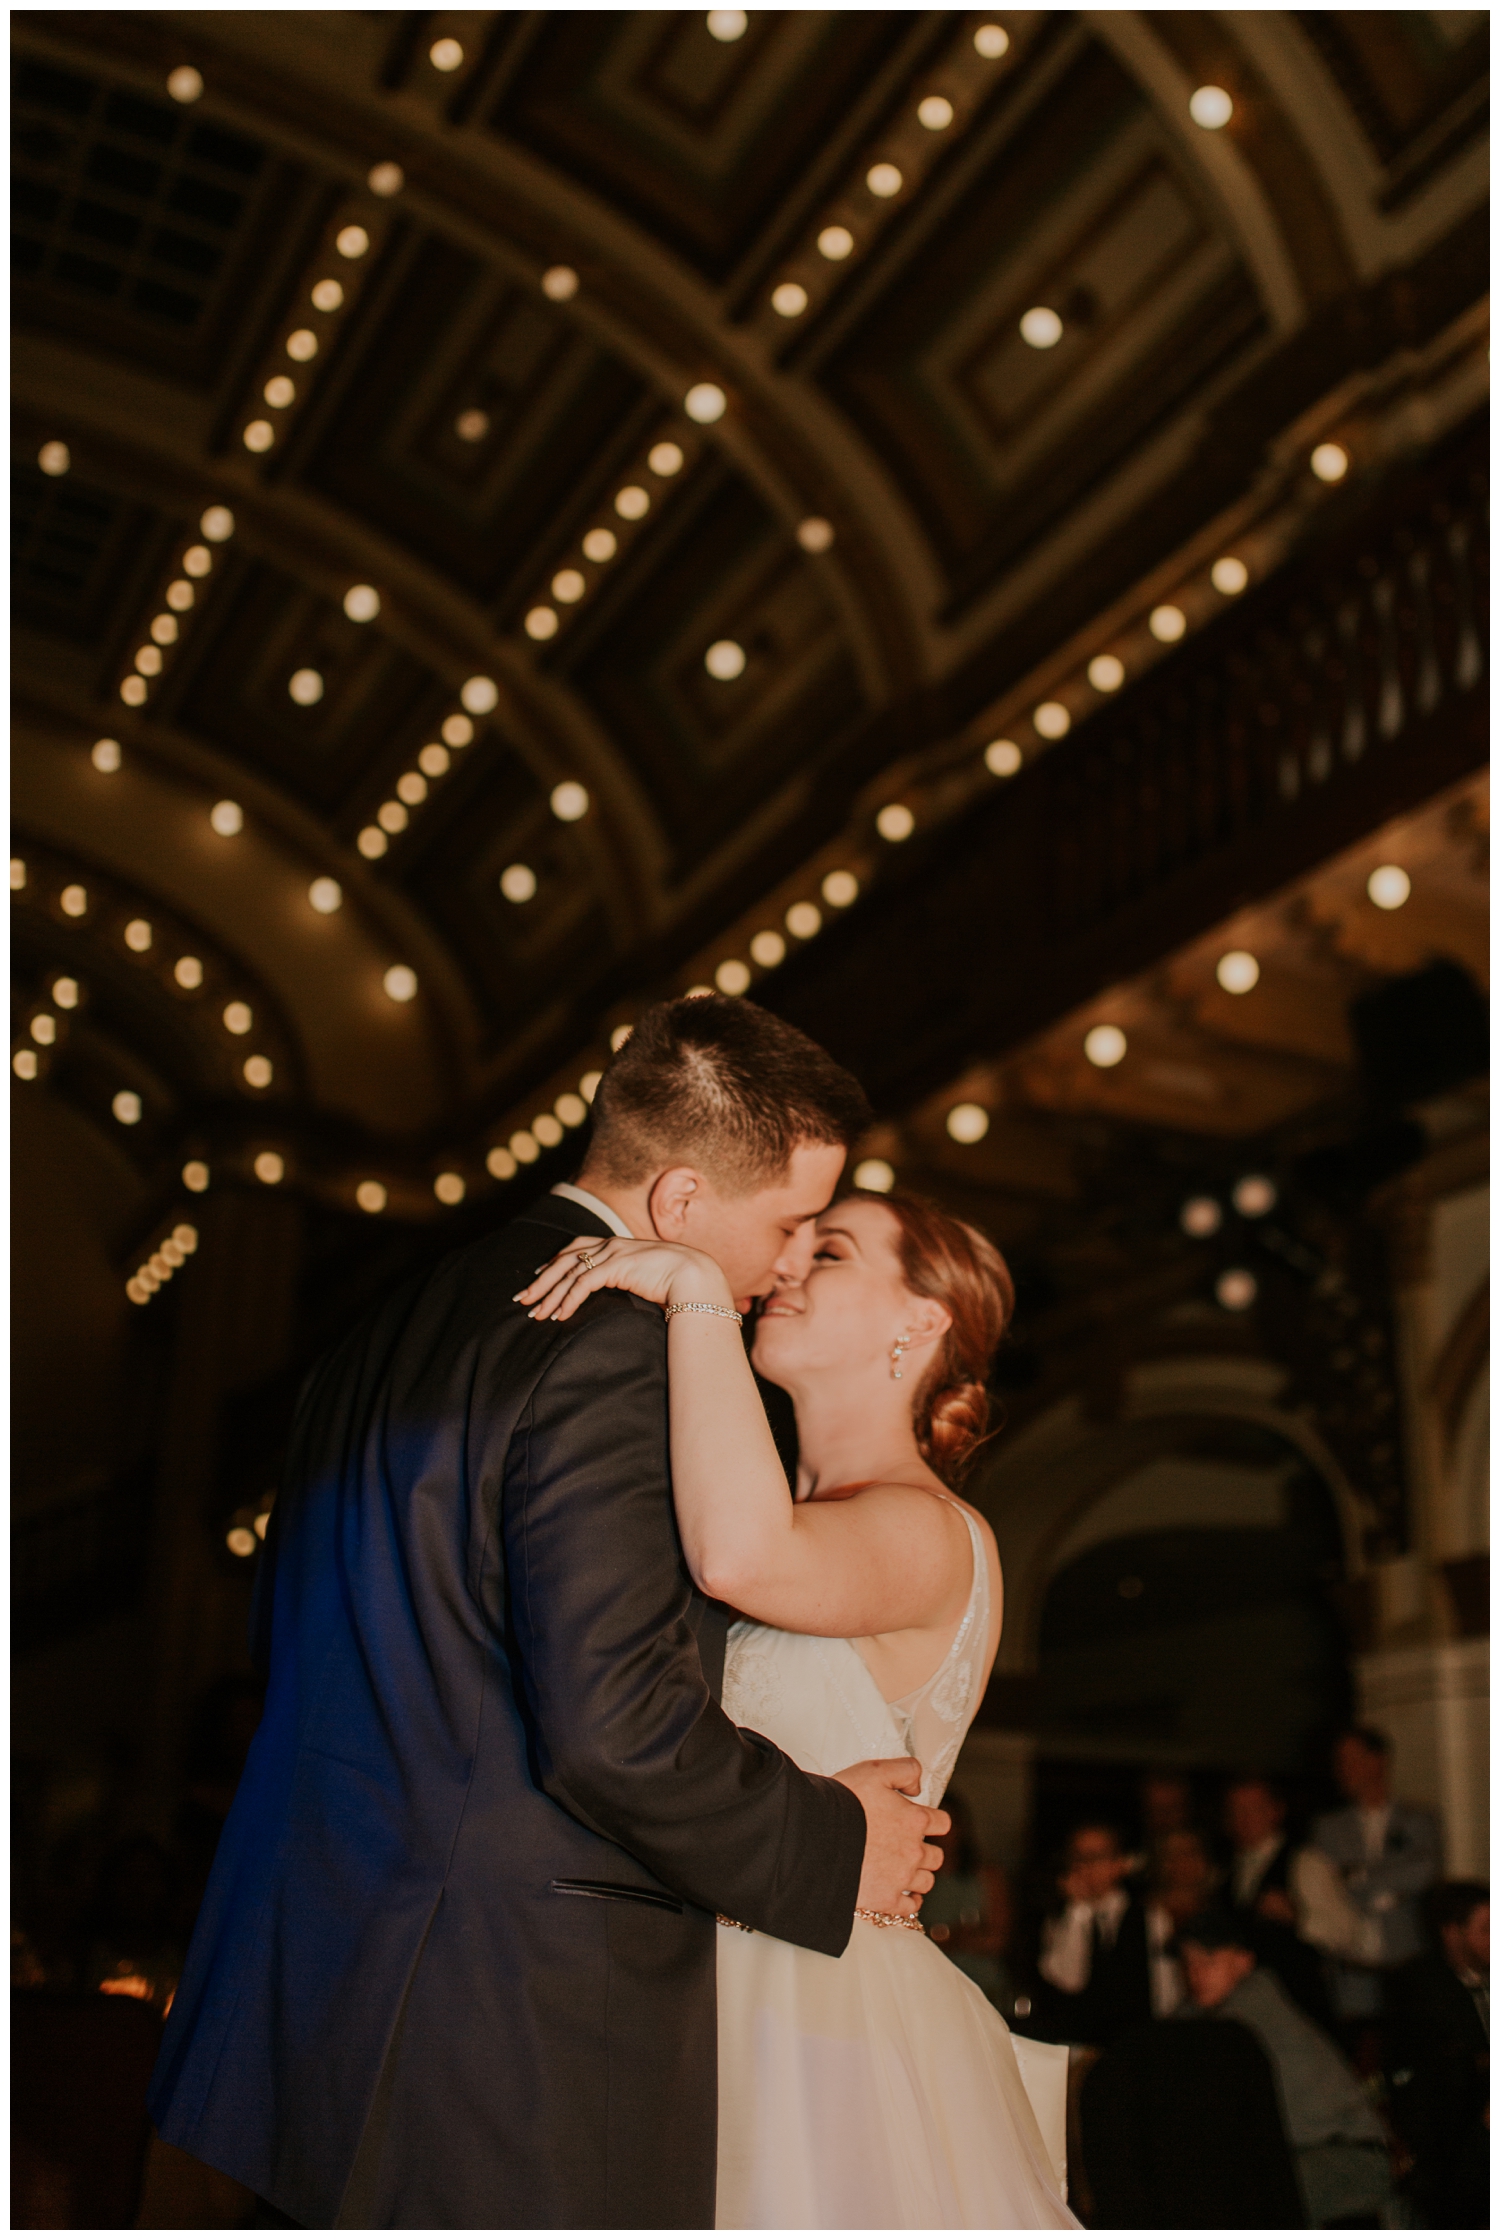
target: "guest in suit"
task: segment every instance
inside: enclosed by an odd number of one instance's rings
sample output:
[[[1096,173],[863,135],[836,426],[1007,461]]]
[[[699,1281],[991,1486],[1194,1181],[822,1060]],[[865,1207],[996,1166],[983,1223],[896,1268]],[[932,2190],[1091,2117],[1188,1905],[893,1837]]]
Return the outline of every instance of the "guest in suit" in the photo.
[[[1393,2056],[1391,2065],[1397,2120],[1415,2159],[1415,2198],[1421,2222],[1438,2229],[1488,2229],[1489,1890],[1474,1880],[1439,1884],[1430,1895],[1427,1909],[1437,1949],[1405,1964],[1391,1979]]]
[[[1311,1842],[1339,1868],[1349,1900],[1370,1931],[1368,1955],[1361,1964],[1334,1966],[1332,1986],[1335,2014],[1351,2032],[1378,2023],[1384,2011],[1384,1985],[1387,1972],[1418,1955],[1425,1942],[1419,1899],[1439,1878],[1439,1842],[1436,1822],[1429,1813],[1391,1800],[1391,1742],[1375,1728],[1353,1727],[1338,1738],[1333,1753],[1333,1777],[1348,1802],[1343,1810],[1322,1816],[1314,1823]]]
[[[1062,1902],[1043,1924],[1038,1969],[1042,1984],[1028,2027],[1031,2035],[1062,2042],[1102,2047],[1156,2015],[1171,2012],[1182,1992],[1171,1950],[1171,1922],[1162,1908],[1150,1908],[1126,1886],[1133,1864],[1115,1827],[1092,1821],[1075,1827],[1068,1837],[1056,1889]]]
[[[1310,2227],[1381,2220],[1392,2210],[1394,2197],[1389,2159],[1380,2122],[1356,2074],[1336,2047],[1291,2000],[1276,1977],[1260,1966],[1244,1931],[1226,1910],[1201,1914],[1183,1928],[1180,1941],[1191,2001],[1180,2010],[1183,2018],[1212,2016],[1245,2024],[1261,2042],[1275,2073],[1285,2132],[1291,2146]]]
[[[255,2189],[270,2223],[367,2228],[711,2227],[716,2197],[716,1912],[832,1956],[844,1950],[859,1905],[908,1914],[941,1858],[921,1840],[948,1822],[895,1792],[911,1761],[815,1779],[718,1707],[729,1614],[694,1591],[675,1530],[669,1471],[665,1320],[657,1307],[610,1289],[566,1323],[532,1321],[516,1294],[571,1239],[657,1234],[711,1251],[740,1295],[806,1274],[814,1217],[830,1198],[866,1109],[857,1085],[804,1037],[758,1006],[710,996],[648,1010],[602,1080],[586,1169],[504,1228],[451,1254],[382,1301],[314,1371],[302,1394],[258,1585],[257,1634],[269,1678],[265,1709],[222,1839],[153,2082],[151,2110],[163,2138]]]
[[[1279,1977],[1285,1989],[1320,2027],[1331,2027],[1333,2016],[1320,1952],[1346,1950],[1350,1936],[1358,1937],[1359,1925],[1352,1917],[1335,1870],[1324,1857],[1292,1844],[1287,1831],[1288,1803],[1280,1785],[1261,1774],[1245,1774],[1230,1782],[1224,1796],[1224,1825],[1233,1849],[1226,1892],[1227,1903],[1249,1936],[1259,1960]]]

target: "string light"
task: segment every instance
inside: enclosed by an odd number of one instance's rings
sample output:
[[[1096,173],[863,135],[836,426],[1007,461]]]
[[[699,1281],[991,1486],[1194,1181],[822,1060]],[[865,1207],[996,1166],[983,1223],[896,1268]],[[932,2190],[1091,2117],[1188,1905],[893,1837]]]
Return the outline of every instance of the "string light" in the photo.
[[[817,247],[824,258],[832,262],[840,262],[848,258],[855,246],[854,237],[846,226],[832,225],[821,230],[817,238]]]
[[[654,445],[648,454],[648,466],[652,472],[660,477],[669,479],[680,472],[685,462],[685,456],[680,446],[673,441],[665,440]]]
[[[268,1150],[256,1154],[253,1163],[253,1173],[262,1184],[269,1186],[277,1185],[284,1179],[285,1165],[282,1155],[274,1151]]]
[[[57,1021],[48,1013],[38,1013],[30,1022],[30,1033],[34,1042],[44,1047],[50,1046],[55,1042],[57,1033]]]
[[[720,991],[727,995],[736,997],[744,994],[751,983],[751,974],[747,965],[740,959],[726,959],[715,970],[714,980]]]
[[[889,162],[880,162],[871,167],[866,176],[866,185],[871,193],[881,199],[890,199],[899,194],[904,183],[903,175],[897,166]]]
[[[1180,1209],[1179,1222],[1185,1234],[1197,1239],[1204,1239],[1217,1233],[1222,1225],[1223,1216],[1222,1209],[1217,1200],[1210,1196],[1202,1195],[1188,1199]]]
[[[10,860],[10,887],[13,892],[25,890],[27,882],[27,871],[24,859],[12,856]]]
[[[286,353],[294,362],[303,363],[310,361],[317,353],[319,347],[318,338],[314,331],[305,327],[293,331],[287,338],[284,346]]]
[[[356,584],[346,592],[343,602],[344,613],[352,621],[362,624],[372,621],[381,612],[381,600],[378,591],[370,584]]]
[[[438,778],[447,774],[451,766],[451,757],[446,747],[436,743],[427,743],[420,751],[417,759],[420,770],[429,778]]]
[[[72,1010],[78,1007],[80,1000],[80,990],[78,981],[70,976],[61,976],[53,982],[51,990],[52,1002],[61,1010]]]
[[[253,1025],[253,1011],[246,1002],[236,1000],[225,1006],[222,1016],[225,1029],[236,1036],[247,1034]]]
[[[334,278],[324,278],[317,282],[311,290],[310,298],[315,308],[326,314],[334,312],[342,306],[344,299],[343,285]]]
[[[54,440],[43,444],[38,453],[38,464],[42,472],[50,477],[60,477],[70,472],[71,456],[69,448],[64,442]]]
[[[1168,603],[1157,606],[1150,614],[1148,626],[1153,636],[1160,642],[1166,644],[1176,643],[1184,636],[1187,626],[1186,617],[1181,608],[1173,604]]]
[[[493,679],[486,675],[478,675],[468,678],[461,687],[459,696],[463,707],[470,716],[481,717],[489,714],[497,707],[499,695],[498,687]]]
[[[786,954],[786,942],[780,934],[769,928],[756,933],[750,941],[749,947],[752,960],[764,969],[774,969],[782,963]]]
[[[975,50],[985,59],[993,60],[1001,57],[1008,51],[1010,40],[1008,32],[998,24],[988,23],[976,28],[973,39]]]
[[[274,430],[271,423],[262,418],[256,418],[244,428],[242,439],[245,448],[256,454],[262,454],[271,448],[275,439]]]
[[[691,386],[684,399],[684,409],[691,420],[700,425],[709,425],[718,421],[727,410],[727,398],[723,389],[715,383],[703,382]]]
[[[1226,992],[1236,995],[1247,993],[1257,985],[1260,977],[1260,965],[1252,953],[1242,950],[1233,950],[1220,957],[1215,968],[1217,981]]]
[[[576,822],[586,815],[590,804],[588,791],[576,781],[563,781],[554,788],[550,796],[550,806],[555,817],[564,822]]]
[[[579,1094],[591,1105],[603,1077],[601,1072],[594,1070],[585,1073],[579,1083]]]
[[[844,869],[836,869],[826,874],[821,883],[821,891],[825,900],[835,908],[847,908],[856,900],[859,892],[859,881],[853,873]]]
[[[579,277],[574,269],[565,265],[551,267],[543,274],[541,284],[543,292],[552,302],[559,303],[569,301],[578,293]]]
[[[876,828],[882,838],[891,843],[900,843],[910,837],[915,827],[915,821],[912,811],[903,804],[888,804],[879,811],[876,818]]]
[[[142,1103],[138,1093],[128,1090],[121,1090],[114,1095],[111,1102],[111,1110],[115,1119],[122,1125],[132,1126],[138,1123],[142,1116]]]
[[[1125,1057],[1128,1046],[1124,1032],[1115,1024],[1099,1024],[1088,1031],[1084,1039],[1084,1050],[1089,1063],[1101,1069],[1109,1069],[1119,1064]]]
[[[351,224],[340,230],[335,240],[335,246],[339,254],[351,262],[360,259],[367,253],[369,246],[369,235],[362,226]]]
[[[806,310],[809,300],[807,291],[801,284],[794,282],[782,282],[773,290],[770,299],[773,310],[781,317],[791,319],[799,316]]]
[[[186,549],[182,557],[182,564],[186,575],[196,580],[207,576],[212,571],[213,557],[205,545],[195,544]],[[168,591],[169,603],[174,603]],[[181,604],[192,604],[189,599]]]
[[[1258,1285],[1251,1271],[1233,1267],[1222,1272],[1215,1283],[1215,1294],[1219,1304],[1229,1311],[1244,1311],[1254,1303],[1258,1293]]]
[[[454,713],[446,718],[441,727],[442,738],[450,748],[460,749],[471,743],[474,736],[474,724],[466,714]]]
[[[1331,442],[1318,445],[1313,451],[1309,462],[1313,473],[1321,481],[1330,484],[1340,481],[1347,474],[1350,462],[1348,452],[1341,446]]]
[[[402,774],[396,783],[397,796],[410,807],[420,805],[426,798],[429,790],[425,777],[413,770]]]
[[[446,1171],[434,1177],[433,1192],[440,1202],[446,1206],[454,1206],[461,1203],[466,1193],[466,1185],[463,1177],[456,1172]]]
[[[835,532],[832,524],[826,518],[814,516],[803,520],[798,526],[796,533],[797,540],[802,549],[810,554],[817,555],[827,551],[835,541]]]
[[[234,516],[228,507],[216,504],[208,507],[200,518],[200,532],[211,543],[225,542],[233,536],[235,527]],[[188,573],[197,572],[190,565]]]
[[[625,520],[633,521],[643,518],[649,509],[651,501],[648,492],[638,485],[627,485],[617,493],[614,502],[616,512]]]
[[[946,97],[939,95],[928,95],[918,105],[917,112],[918,120],[925,129],[935,132],[943,131],[952,124],[954,115],[953,105]]]
[[[1101,693],[1112,693],[1123,685],[1126,673],[1123,664],[1116,655],[1102,654],[1089,661],[1087,673],[1090,684]]]
[[[1055,701],[1046,701],[1035,707],[1032,717],[1033,726],[1039,736],[1050,741],[1055,741],[1065,736],[1071,727],[1071,717],[1069,711],[1062,703]]]
[[[609,1038],[612,1052],[617,1053],[623,1048],[633,1032],[633,1023],[621,1023],[613,1029]]]
[[[555,1101],[553,1109],[557,1117],[567,1128],[575,1128],[584,1124],[588,1117],[588,1106],[581,1096],[571,1091],[564,1091]]]
[[[989,1132],[990,1117],[985,1108],[975,1103],[960,1103],[948,1112],[945,1123],[947,1132],[954,1141],[966,1145],[977,1143]]]
[[[382,984],[387,997],[394,1002],[404,1004],[412,1001],[418,991],[418,976],[410,966],[403,964],[393,964],[384,975]]]
[[[1023,758],[1020,747],[1008,739],[999,739],[989,743],[984,750],[984,761],[987,769],[996,777],[1009,778],[1018,773],[1022,766]],[[1038,722],[1036,726],[1040,731],[1041,726]]]
[[[585,577],[576,569],[568,568],[559,571],[553,576],[550,587],[554,597],[562,604],[573,604],[582,599],[587,587]]]
[[[582,541],[582,549],[585,557],[597,564],[606,563],[614,557],[619,544],[614,533],[607,528],[597,527],[587,532]]]
[[[296,704],[303,707],[310,707],[317,704],[324,695],[324,681],[322,675],[312,668],[303,668],[295,671],[288,683],[289,695]]]
[[[705,19],[707,30],[715,40],[726,43],[737,41],[743,36],[747,28],[748,18],[746,12],[736,9],[708,11]]]
[[[97,740],[92,748],[90,757],[93,767],[101,773],[110,774],[118,772],[121,766],[122,754],[119,742],[108,738]]]
[[[536,873],[526,864],[516,863],[506,867],[501,873],[499,883],[502,894],[511,903],[521,905],[533,899],[537,889]]]
[[[790,906],[786,912],[784,921],[789,931],[799,940],[810,940],[820,931],[822,924],[822,915],[816,905],[809,901],[798,901]]]
[[[342,889],[338,881],[328,876],[321,876],[312,881],[308,890],[308,899],[312,908],[321,915],[331,915],[340,909],[343,898]]]
[[[388,800],[380,805],[376,813],[379,826],[388,834],[398,834],[406,829],[409,823],[409,812],[399,800]]]
[[[505,1181],[513,1178],[517,1171],[517,1161],[505,1146],[494,1146],[486,1153],[486,1169],[496,1180]]]
[[[208,1189],[211,1177],[208,1165],[201,1160],[190,1160],[183,1167],[181,1176],[184,1186],[195,1194],[201,1194]]]
[[[19,1078],[30,1081],[36,1079],[39,1068],[39,1062],[35,1050],[23,1048],[14,1052],[12,1060],[13,1070]]]
[[[1383,911],[1393,911],[1402,907],[1409,898],[1411,891],[1411,879],[1402,867],[1388,863],[1374,869],[1369,876],[1366,890],[1370,900]]]
[[[383,161],[375,165],[368,174],[367,184],[372,192],[385,199],[400,193],[405,183],[405,176],[401,166],[393,161]]]
[[[1275,1208],[1278,1196],[1275,1185],[1269,1177],[1257,1173],[1243,1177],[1235,1183],[1232,1194],[1234,1207],[1245,1218],[1261,1218]]]
[[[362,856],[371,861],[377,860],[386,854],[389,844],[386,833],[377,826],[368,826],[361,829],[357,836],[356,845]]]
[[[893,1189],[896,1178],[894,1170],[886,1160],[878,1158],[869,1158],[859,1162],[854,1171],[853,1180],[856,1187],[862,1190],[885,1194]]]
[[[274,409],[285,409],[294,401],[296,392],[294,383],[287,375],[275,375],[267,381],[263,390],[264,401]]]
[[[1196,89],[1190,98],[1188,106],[1191,118],[1200,128],[1211,131],[1219,130],[1228,124],[1234,112],[1234,105],[1231,97],[1222,87],[1206,85]]]
[[[743,648],[736,641],[720,640],[710,645],[704,656],[704,666],[708,673],[718,681],[733,681],[743,674],[746,666],[746,656]]]
[[[235,837],[242,831],[244,822],[243,810],[238,803],[226,799],[216,803],[209,813],[209,822],[214,832],[221,837]]]
[[[533,1119],[531,1131],[539,1143],[546,1148],[555,1148],[562,1142],[564,1134],[563,1126],[554,1113],[549,1111],[538,1115]]]
[[[70,884],[63,889],[60,896],[60,906],[65,915],[75,919],[83,917],[88,910],[88,899],[86,889],[81,884]]]
[[[197,990],[203,984],[204,969],[200,959],[192,955],[183,955],[177,959],[174,968],[174,977],[180,987],[189,992]]]
[[[1036,306],[1027,310],[1020,319],[1019,330],[1023,340],[1031,347],[1038,350],[1047,350],[1056,346],[1063,334],[1063,323],[1056,310],[1045,306]]]
[[[359,1182],[355,1192],[356,1203],[361,1210],[370,1214],[377,1214],[383,1211],[387,1203],[388,1194],[384,1185],[377,1180],[369,1179]]]
[[[249,1087],[259,1090],[269,1087],[273,1078],[273,1066],[271,1061],[263,1055],[252,1055],[245,1060],[242,1070],[244,1079]]]
[[[1210,579],[1215,589],[1225,596],[1236,596],[1246,588],[1249,578],[1248,570],[1242,560],[1232,556],[1225,556],[1215,562],[1210,572]]]
[[[526,1129],[514,1131],[508,1140],[508,1148],[517,1162],[524,1165],[535,1163],[540,1155],[540,1148],[534,1136]]]

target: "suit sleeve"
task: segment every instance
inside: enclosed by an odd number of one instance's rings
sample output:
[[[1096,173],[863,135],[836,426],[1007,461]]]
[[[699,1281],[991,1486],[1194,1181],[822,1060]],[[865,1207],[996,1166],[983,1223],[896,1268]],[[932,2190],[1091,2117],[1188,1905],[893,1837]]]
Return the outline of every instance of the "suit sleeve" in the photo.
[[[769,1741],[734,1725],[710,1696],[688,1620],[690,1588],[677,1537],[670,1489],[664,1325],[658,1313],[631,1298],[608,1293],[589,1302],[543,1370],[507,1449],[502,1517],[512,1622],[544,1788],[563,1808],[626,1848],[681,1897],[787,1941],[837,1955],[848,1942],[862,1864],[866,1822],[859,1801],[838,1782],[805,1774]]]

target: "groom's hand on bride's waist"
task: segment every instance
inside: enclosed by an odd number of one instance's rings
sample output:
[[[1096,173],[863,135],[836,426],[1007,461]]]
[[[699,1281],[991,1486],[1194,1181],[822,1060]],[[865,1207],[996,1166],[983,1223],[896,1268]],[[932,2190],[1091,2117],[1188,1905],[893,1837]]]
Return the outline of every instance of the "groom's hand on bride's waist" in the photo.
[[[834,1777],[858,1797],[866,1819],[866,1844],[857,1904],[862,1909],[907,1917],[917,1916],[922,1896],[931,1889],[944,1854],[933,1839],[946,1833],[951,1823],[947,1812],[914,1802],[923,1774],[918,1762],[910,1758],[866,1761],[841,1771]]]

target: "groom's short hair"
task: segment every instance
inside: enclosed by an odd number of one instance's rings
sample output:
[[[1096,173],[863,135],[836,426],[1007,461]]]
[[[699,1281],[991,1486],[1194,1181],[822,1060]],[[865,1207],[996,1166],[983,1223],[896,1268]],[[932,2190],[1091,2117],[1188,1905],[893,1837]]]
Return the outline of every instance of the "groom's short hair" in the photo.
[[[734,1195],[769,1185],[785,1174],[798,1144],[850,1145],[871,1122],[871,1111],[860,1084],[808,1036],[753,1002],[714,994],[666,1002],[647,1009],[614,1057],[595,1094],[587,1169],[620,1187],[638,1186],[672,1164],[693,1164]]]

